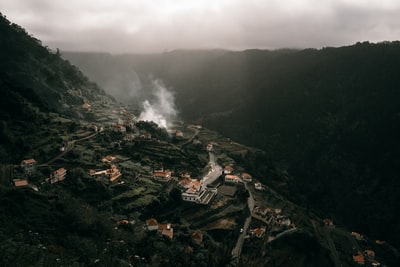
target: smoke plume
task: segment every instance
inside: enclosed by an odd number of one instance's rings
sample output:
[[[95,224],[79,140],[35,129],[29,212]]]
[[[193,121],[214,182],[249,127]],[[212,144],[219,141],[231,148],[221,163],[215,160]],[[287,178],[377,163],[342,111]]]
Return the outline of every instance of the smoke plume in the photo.
[[[152,87],[154,99],[153,102],[146,100],[143,103],[143,110],[140,114],[138,119],[144,121],[151,121],[155,123],[160,127],[167,129],[170,125],[172,120],[176,117],[178,113],[175,104],[175,99],[173,93],[164,86],[160,80],[153,80],[152,83]]]

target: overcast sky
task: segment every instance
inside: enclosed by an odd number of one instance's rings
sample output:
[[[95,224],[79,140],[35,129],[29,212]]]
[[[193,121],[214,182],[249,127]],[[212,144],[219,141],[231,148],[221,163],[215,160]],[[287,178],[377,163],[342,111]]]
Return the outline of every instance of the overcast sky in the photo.
[[[252,48],[273,49],[280,48],[301,48],[350,45],[360,41],[369,41],[373,42],[398,40],[400,35],[400,0],[174,0],[41,0],[0,0],[0,11],[11,21],[20,25],[52,49],[59,48],[63,51],[103,51],[115,53],[126,53],[161,52],[176,49],[198,49],[221,48],[236,50],[242,50]]]

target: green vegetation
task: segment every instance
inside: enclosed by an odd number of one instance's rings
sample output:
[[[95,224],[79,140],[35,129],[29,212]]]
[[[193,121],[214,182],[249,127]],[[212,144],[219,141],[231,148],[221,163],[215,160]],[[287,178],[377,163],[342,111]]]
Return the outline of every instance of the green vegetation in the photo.
[[[143,81],[150,72],[175,90],[177,103],[184,120],[200,123],[242,143],[263,149],[265,153],[254,153],[245,157],[239,154],[230,156],[242,161],[247,169],[288,196],[324,216],[328,215],[352,228],[391,242],[399,248],[400,223],[398,214],[400,200],[398,172],[400,164],[400,146],[397,140],[400,133],[399,96],[400,77],[397,70],[400,66],[400,41],[373,44],[365,42],[345,47],[316,49],[267,51],[251,50],[241,52],[219,51],[176,51],[154,55],[127,55],[119,56],[88,54],[66,54],[65,56],[86,69],[96,81],[112,80],[117,78],[101,67],[106,65],[129,66],[129,71],[133,69]],[[104,64],[93,64],[93,57],[101,60]],[[96,71],[110,75],[97,78]]]

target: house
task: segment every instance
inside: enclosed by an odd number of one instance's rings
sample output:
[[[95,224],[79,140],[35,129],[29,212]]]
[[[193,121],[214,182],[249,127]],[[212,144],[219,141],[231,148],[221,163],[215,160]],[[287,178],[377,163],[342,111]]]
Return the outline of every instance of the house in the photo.
[[[149,231],[154,231],[158,230],[158,223],[156,219],[152,218],[146,220],[146,229]]]
[[[193,232],[191,236],[193,241],[193,243],[195,243],[197,245],[201,245],[201,244],[203,240],[203,235],[201,231],[197,230],[198,231]]]
[[[225,175],[225,179],[224,177],[225,182],[236,183],[240,182],[240,178],[236,175]]]
[[[26,179],[13,179],[14,186],[17,187],[28,186],[28,180]]]
[[[358,240],[363,240],[363,236],[357,232],[351,232],[352,237],[353,236]]]
[[[372,250],[366,250],[364,251],[365,255],[368,255],[366,256],[370,259],[374,259],[375,257],[375,252]]]
[[[162,171],[164,170],[155,170],[153,174],[153,178],[159,180],[169,180],[171,177],[172,171],[168,170]]]
[[[158,230],[159,234],[162,234],[160,235],[165,236],[169,238],[169,239],[173,239],[173,229],[171,225],[172,224],[166,223],[168,224],[159,224],[158,226]]]
[[[247,182],[251,182],[252,180],[252,176],[248,173],[242,173],[242,176],[241,174],[243,181]]]
[[[23,160],[20,165],[25,174],[29,175],[33,174],[36,170],[37,163],[36,160],[32,159],[25,159],[27,160]]]
[[[108,155],[104,157],[100,160],[104,163],[110,163],[116,159],[116,157],[111,155]]]
[[[232,165],[228,165],[224,167],[224,174],[231,174],[233,171],[233,166]]]
[[[126,127],[122,125],[118,125],[119,124],[115,125],[112,125],[112,127],[113,131],[123,133],[127,132],[126,131]]]
[[[184,172],[186,171],[182,172],[181,171],[180,176],[182,178],[190,178],[191,176],[190,172]]]
[[[267,213],[271,211],[271,208],[263,207],[255,207],[254,210],[255,213],[260,215],[263,216],[267,215]]]
[[[362,254],[359,250],[357,255],[353,255],[353,261],[359,265],[362,266],[365,264],[365,258],[363,254]]]
[[[376,260],[372,260],[370,261],[372,266],[374,267],[378,267],[381,266],[380,262],[379,262]]]
[[[90,110],[91,106],[89,103],[85,102],[82,106],[83,110],[84,109]]]
[[[213,146],[210,142],[208,145],[207,143],[207,147],[206,150],[208,151],[212,151],[213,150]]]
[[[255,189],[258,190],[263,190],[263,187],[261,183],[259,182],[255,183],[254,182]]]
[[[330,227],[334,227],[333,220],[329,218],[325,218],[323,221],[324,226]]]
[[[125,140],[123,141],[126,141],[131,142],[135,140],[135,136],[132,134],[129,134],[125,135],[123,139]]]
[[[197,203],[201,202],[201,193],[203,192],[200,192],[193,187],[190,187],[192,188],[188,188],[185,192],[182,193],[182,200],[191,202],[195,202]]]
[[[182,179],[179,183],[179,185],[186,189],[192,187],[192,180],[189,178],[186,178]]]
[[[255,237],[262,238],[264,236],[266,229],[266,227],[264,226],[262,227],[253,229],[250,231],[252,235],[257,236]]]
[[[118,169],[115,165],[111,165],[111,168],[107,170],[106,174],[110,177],[109,178],[110,182],[112,182],[116,180],[122,176],[122,175]]]
[[[51,184],[62,181],[66,178],[67,170],[64,168],[59,168],[59,169],[50,174],[50,182]]]

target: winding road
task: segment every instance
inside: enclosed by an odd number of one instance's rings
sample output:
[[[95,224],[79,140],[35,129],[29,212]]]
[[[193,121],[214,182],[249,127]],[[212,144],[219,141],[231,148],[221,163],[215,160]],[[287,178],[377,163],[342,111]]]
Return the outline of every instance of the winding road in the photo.
[[[238,265],[241,252],[244,241],[244,238],[247,233],[249,227],[251,222],[252,216],[252,212],[254,208],[255,204],[255,202],[251,192],[248,188],[247,183],[244,183],[245,189],[249,192],[249,196],[247,200],[247,204],[250,211],[250,215],[246,218],[243,228],[243,230],[240,234],[238,238],[237,242],[235,246],[232,250],[232,262],[234,265]]]
[[[95,137],[98,133],[97,131],[96,133],[94,133],[85,137],[77,139],[70,141],[68,141],[63,152],[62,152],[47,162],[39,165],[39,167],[49,166],[52,163],[63,156],[71,150],[72,150],[73,147],[75,143],[81,141]]]

